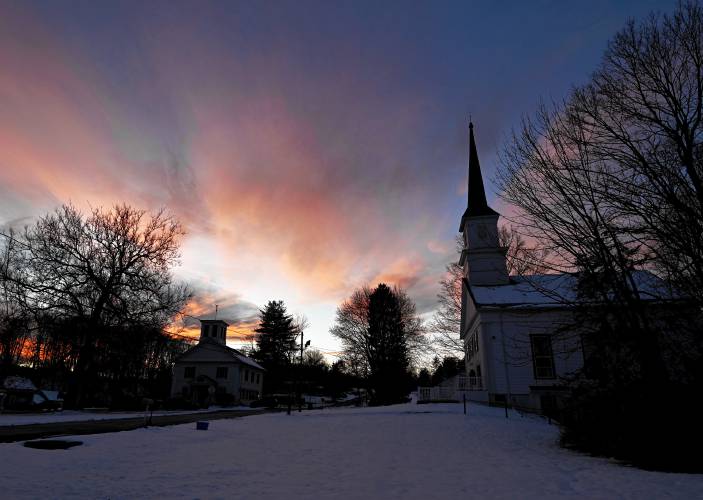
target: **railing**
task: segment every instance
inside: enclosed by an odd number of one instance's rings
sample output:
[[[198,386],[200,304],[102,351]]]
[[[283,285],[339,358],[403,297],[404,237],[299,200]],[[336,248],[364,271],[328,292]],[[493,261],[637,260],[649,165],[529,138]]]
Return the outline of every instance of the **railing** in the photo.
[[[460,391],[483,390],[483,384],[482,377],[474,376],[459,376],[457,380],[457,385],[456,390]]]
[[[418,387],[418,401],[441,401],[456,400],[456,392],[453,387],[436,386],[432,387]]]
[[[461,375],[455,378],[451,384],[428,387],[418,387],[418,401],[424,402],[431,401],[447,401],[449,400],[458,401],[462,399],[462,393],[469,391],[484,391],[482,377],[472,377]]]

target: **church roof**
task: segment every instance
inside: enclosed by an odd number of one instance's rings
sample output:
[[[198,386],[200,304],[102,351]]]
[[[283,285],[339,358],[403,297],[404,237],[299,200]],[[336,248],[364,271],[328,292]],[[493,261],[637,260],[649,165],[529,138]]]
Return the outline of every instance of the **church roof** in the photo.
[[[233,360],[250,366],[257,369],[265,370],[262,366],[252,359],[239,351],[214,341],[208,338],[205,338],[200,340],[197,344],[189,349],[180,356],[179,359],[186,356],[193,351],[201,349],[207,349],[221,352],[231,356]]]
[[[491,215],[500,215],[488,206],[485,191],[473,130],[473,123],[469,123],[469,164],[468,187],[468,194],[467,207],[462,217],[459,231],[463,232],[465,221],[468,217],[473,217]]]
[[[469,286],[474,302],[479,306],[488,306],[524,308],[567,306],[576,304],[578,300],[577,289],[578,275],[565,274],[546,274],[526,276],[510,276],[510,284],[493,286]],[[675,300],[680,298],[671,292],[663,280],[648,271],[640,270],[633,272],[633,278],[641,297],[645,300]]]
[[[202,317],[197,319],[202,323],[212,324],[216,323],[218,324],[222,324],[229,327],[229,323],[221,319],[217,319],[214,317],[210,318],[206,317]]]

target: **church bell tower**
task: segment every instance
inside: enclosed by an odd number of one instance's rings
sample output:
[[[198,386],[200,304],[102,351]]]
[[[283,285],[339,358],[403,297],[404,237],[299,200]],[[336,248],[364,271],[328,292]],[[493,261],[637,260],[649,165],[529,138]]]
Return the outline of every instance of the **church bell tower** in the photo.
[[[200,342],[205,341],[218,343],[216,344],[226,345],[226,338],[228,323],[221,320],[200,319],[201,327]]]
[[[463,235],[464,246],[459,263],[463,266],[465,276],[471,286],[494,286],[508,284],[509,280],[506,264],[506,248],[500,246],[498,231],[498,220],[500,215],[488,206],[474,137],[473,124],[469,123],[469,157],[468,198],[467,207],[462,217],[459,230]]]

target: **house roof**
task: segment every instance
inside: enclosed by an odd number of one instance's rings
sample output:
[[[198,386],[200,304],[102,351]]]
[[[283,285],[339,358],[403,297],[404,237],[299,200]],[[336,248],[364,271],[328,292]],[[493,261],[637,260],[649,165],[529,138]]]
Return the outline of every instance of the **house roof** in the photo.
[[[526,276],[510,276],[510,284],[493,286],[469,286],[474,302],[479,306],[522,307],[547,307],[572,305],[578,302],[577,284],[578,280],[577,274],[546,274]],[[641,296],[645,300],[674,300],[678,298],[671,291],[663,280],[648,271],[641,270],[633,272],[633,279]]]
[[[202,323],[206,323],[211,324],[215,323],[224,324],[225,326],[229,326],[229,323],[221,319],[220,319],[204,317],[198,319]]]
[[[235,360],[239,362],[250,366],[257,369],[265,371],[265,368],[249,357],[237,350],[221,344],[212,340],[209,338],[205,338],[200,340],[197,344],[189,349],[180,356],[179,359],[198,349],[206,349],[217,350],[230,356]]]
[[[23,391],[29,391],[33,392],[37,390],[37,389],[33,382],[29,379],[23,377],[15,376],[9,376],[5,378],[3,383],[3,387],[8,390]]]

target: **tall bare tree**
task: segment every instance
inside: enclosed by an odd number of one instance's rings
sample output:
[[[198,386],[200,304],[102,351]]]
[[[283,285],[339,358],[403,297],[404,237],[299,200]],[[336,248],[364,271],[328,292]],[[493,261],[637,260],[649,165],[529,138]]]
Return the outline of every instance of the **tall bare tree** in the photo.
[[[74,330],[80,332],[74,372],[77,378],[75,397],[80,400],[84,383],[98,354],[96,350],[98,338],[110,331],[133,329],[163,328],[183,307],[189,296],[188,288],[173,281],[170,268],[179,260],[179,244],[183,231],[179,223],[163,211],[152,214],[123,205],[117,205],[108,210],[95,209],[86,215],[71,205],[64,205],[52,213],[41,218],[19,237],[10,236],[17,265],[3,268],[2,279],[14,286],[17,294],[21,293],[26,307],[36,319],[51,316],[71,320]]]
[[[5,238],[0,241],[0,366],[9,366],[19,363],[29,339],[30,327],[31,326],[26,306],[26,293],[15,283],[1,277],[11,275],[18,266],[18,252],[16,251],[17,243],[14,238],[14,232],[10,230]]]
[[[588,84],[574,89],[565,101],[541,106],[534,117],[526,118],[503,153],[499,180],[504,198],[519,210],[515,220],[527,235],[551,253],[550,263],[558,270],[578,273],[577,315],[578,333],[584,340],[584,349],[591,352],[571,409],[574,413],[571,429],[577,429],[581,442],[600,445],[608,453],[626,453],[651,459],[672,454],[668,443],[693,442],[678,433],[678,429],[694,430],[691,421],[670,422],[666,413],[641,406],[646,394],[656,390],[679,415],[689,413],[683,393],[699,390],[701,353],[700,314],[703,299],[703,9],[698,2],[681,3],[673,15],[653,15],[641,23],[630,22],[611,41],[601,63]],[[673,296],[666,283],[674,284],[673,297],[687,297],[689,305],[658,307],[642,298],[656,293],[653,285],[659,285],[660,304]],[[653,425],[672,429],[659,440],[642,448],[643,437]],[[649,270],[669,280],[643,279],[642,270]],[[674,321],[677,313],[686,318],[689,328]],[[598,390],[587,385],[594,380]]]

